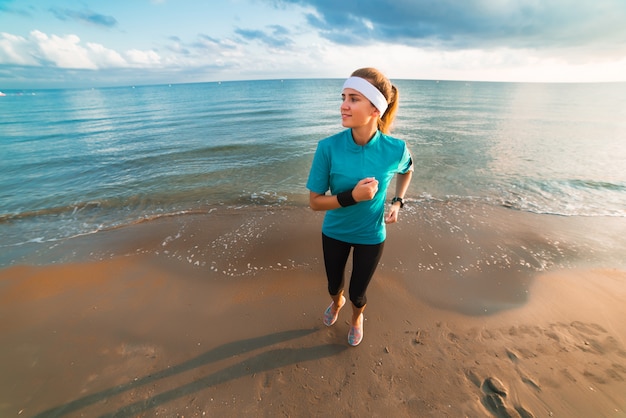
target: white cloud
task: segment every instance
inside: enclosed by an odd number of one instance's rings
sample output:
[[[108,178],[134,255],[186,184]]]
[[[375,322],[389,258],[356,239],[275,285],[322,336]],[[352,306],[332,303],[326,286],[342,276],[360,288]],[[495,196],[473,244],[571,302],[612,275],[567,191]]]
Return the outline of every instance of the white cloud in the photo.
[[[68,69],[96,70],[101,69],[134,67],[139,68],[149,68],[161,65],[162,59],[156,52],[151,50],[145,51],[134,49],[121,53],[97,43],[86,42],[84,45],[76,34],[69,34],[61,36],[53,34],[49,35],[38,30],[32,30],[28,38],[18,36],[7,33],[0,33],[0,64],[41,67],[46,66]]]
[[[31,53],[29,53],[30,45],[29,41],[23,37],[2,32],[4,33],[0,33],[0,63],[30,66],[38,65],[37,61]]]
[[[84,69],[98,69],[97,65],[91,60],[86,49],[80,45],[80,38],[76,35],[67,35],[61,36],[53,35],[49,36],[42,32],[36,30],[31,32],[31,37],[35,42],[41,58],[45,61],[54,63],[54,65],[61,68]]]
[[[92,61],[100,68],[121,67],[127,66],[127,62],[118,52],[107,48],[100,44],[94,43],[87,43],[87,48]]]
[[[157,53],[153,51],[143,51],[135,49],[125,51],[125,55],[129,64],[133,66],[140,67],[151,67],[160,65],[161,61],[161,57]]]

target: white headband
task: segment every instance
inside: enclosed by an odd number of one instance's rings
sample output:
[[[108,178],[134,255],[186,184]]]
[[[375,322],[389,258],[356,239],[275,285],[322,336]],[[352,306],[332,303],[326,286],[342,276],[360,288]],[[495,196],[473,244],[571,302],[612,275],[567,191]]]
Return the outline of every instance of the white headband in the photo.
[[[353,76],[347,79],[344,84],[342,90],[348,88],[356,90],[368,99],[379,111],[382,117],[388,106],[386,98],[376,87],[366,80],[362,78]]]

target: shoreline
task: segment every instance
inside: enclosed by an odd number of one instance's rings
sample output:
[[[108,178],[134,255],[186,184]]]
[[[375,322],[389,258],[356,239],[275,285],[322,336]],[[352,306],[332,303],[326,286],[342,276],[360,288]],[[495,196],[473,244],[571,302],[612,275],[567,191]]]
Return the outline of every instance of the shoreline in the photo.
[[[63,243],[44,255],[61,263],[38,266],[16,265],[0,270],[0,312],[3,341],[0,354],[5,372],[0,379],[0,415],[45,416],[295,416],[337,413],[373,416],[460,416],[626,416],[626,331],[621,320],[626,316],[626,270],[599,256],[609,253],[590,247],[607,229],[590,236],[598,222],[583,229],[576,220],[549,218],[500,209],[439,207],[436,212],[426,207],[391,227],[381,267],[368,292],[364,341],[356,348],[347,346],[347,312],[342,312],[336,325],[326,329],[320,320],[327,303],[319,234],[322,215],[305,210],[259,209],[254,217],[247,211],[168,218]],[[609,233],[619,236],[624,221],[619,220]]]

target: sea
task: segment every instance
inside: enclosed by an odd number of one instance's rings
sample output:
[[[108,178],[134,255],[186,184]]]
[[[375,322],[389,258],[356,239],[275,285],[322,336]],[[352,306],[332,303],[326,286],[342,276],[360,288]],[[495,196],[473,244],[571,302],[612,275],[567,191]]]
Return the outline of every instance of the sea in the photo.
[[[340,117],[342,79],[287,79],[78,89],[4,90],[0,101],[0,267],[36,261],[32,254],[52,243],[161,217],[208,212],[212,207],[307,206],[308,194],[305,185],[318,140],[342,130]],[[392,135],[406,141],[414,158],[415,172],[407,197],[410,204],[422,206],[434,201],[471,202],[557,217],[626,218],[626,83],[502,83],[420,80],[392,80],[400,91],[400,107]]]

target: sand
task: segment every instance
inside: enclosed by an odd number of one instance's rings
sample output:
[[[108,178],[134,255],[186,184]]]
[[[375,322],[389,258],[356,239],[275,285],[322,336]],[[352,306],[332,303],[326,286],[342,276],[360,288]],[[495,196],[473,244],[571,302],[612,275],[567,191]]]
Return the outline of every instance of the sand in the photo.
[[[62,242],[38,257],[45,264],[12,266],[0,270],[0,416],[55,417],[149,417],[335,416],[410,417],[626,417],[626,271],[615,261],[622,250],[613,243],[596,247],[599,228],[619,238],[624,230],[624,219],[583,220],[524,214],[502,208],[455,208],[443,204],[434,213],[430,207],[407,213],[403,224],[391,226],[382,265],[369,290],[363,343],[355,348],[347,344],[349,310],[341,311],[339,321],[329,329],[322,324],[322,314],[329,302],[321,260],[320,215],[305,208],[214,209],[204,214],[169,217]]]

